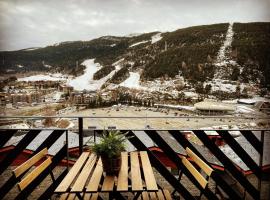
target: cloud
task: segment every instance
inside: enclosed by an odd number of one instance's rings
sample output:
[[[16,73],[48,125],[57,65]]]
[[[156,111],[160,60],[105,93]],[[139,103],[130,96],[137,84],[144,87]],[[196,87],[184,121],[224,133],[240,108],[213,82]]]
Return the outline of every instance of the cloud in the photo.
[[[268,11],[270,8],[270,4],[268,0],[229,0],[225,1],[207,0],[202,1],[200,0],[170,0],[166,1],[162,0],[102,0],[49,0],[45,1],[27,0],[0,0],[0,50],[12,50],[30,47],[44,46],[63,41],[82,40],[88,40],[105,35],[126,35],[132,33],[155,31],[171,31],[180,28],[196,25],[218,23],[232,21],[244,22],[257,21],[270,21],[270,16]]]

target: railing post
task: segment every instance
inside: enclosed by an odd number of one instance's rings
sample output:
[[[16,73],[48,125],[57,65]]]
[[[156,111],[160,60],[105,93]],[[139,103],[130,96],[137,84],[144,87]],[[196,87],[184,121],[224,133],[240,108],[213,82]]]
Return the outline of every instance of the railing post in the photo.
[[[83,150],[83,118],[81,117],[79,117],[78,120],[79,136],[79,150],[80,156],[82,154]]]
[[[260,175],[260,180],[258,180],[258,189],[260,193],[260,200],[261,198],[261,187],[262,183],[263,171],[263,160],[264,144],[264,138],[265,134],[264,136],[265,133],[263,129],[261,132],[261,139],[260,137],[262,145],[263,146],[262,151],[260,155],[259,165],[261,174],[260,173],[261,177]]]

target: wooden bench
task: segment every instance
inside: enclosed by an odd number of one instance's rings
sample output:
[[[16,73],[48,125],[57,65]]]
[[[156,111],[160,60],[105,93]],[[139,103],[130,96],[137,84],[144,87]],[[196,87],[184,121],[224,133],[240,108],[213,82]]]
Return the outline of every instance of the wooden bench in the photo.
[[[20,191],[22,191],[33,181],[46,169],[51,166],[52,161],[50,157],[46,157],[46,156],[48,152],[47,148],[45,148],[31,158],[19,166],[14,170],[13,171],[15,178],[20,180],[17,184]],[[44,158],[46,158],[42,163],[37,166],[37,167],[27,174],[26,174],[29,169]],[[54,181],[54,177],[52,172],[50,172],[53,182]],[[20,178],[24,175],[25,175],[22,179]]]
[[[183,165],[188,169],[193,176],[202,187],[204,189],[207,187],[209,178],[210,178],[211,174],[213,171],[213,169],[201,159],[190,149],[187,146],[186,151],[187,155],[191,161],[192,160],[206,175],[206,177],[203,176],[192,164],[186,157],[183,157],[182,160]],[[183,173],[181,170],[178,180],[180,181]],[[204,192],[201,192],[199,198],[200,199],[203,193]],[[173,194],[177,191],[176,190],[171,194],[175,195]]]

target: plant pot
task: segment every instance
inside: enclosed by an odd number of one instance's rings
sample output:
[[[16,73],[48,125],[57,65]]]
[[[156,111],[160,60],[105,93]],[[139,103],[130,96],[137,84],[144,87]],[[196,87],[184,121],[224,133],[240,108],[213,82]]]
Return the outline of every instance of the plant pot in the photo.
[[[118,173],[121,167],[121,156],[110,158],[109,158],[106,156],[101,156],[101,158],[103,166],[103,171],[106,172],[107,175],[118,175]]]

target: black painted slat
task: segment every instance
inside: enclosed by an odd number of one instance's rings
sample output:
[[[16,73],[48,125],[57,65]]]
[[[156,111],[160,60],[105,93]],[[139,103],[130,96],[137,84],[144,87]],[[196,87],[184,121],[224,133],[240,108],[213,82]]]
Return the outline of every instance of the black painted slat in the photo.
[[[208,199],[218,199],[214,193],[207,187],[203,189],[196,179],[191,173],[184,165],[181,160],[181,159],[178,155],[168,144],[156,131],[152,130],[145,130],[145,133],[157,144],[159,148],[161,148],[168,158],[178,166],[181,170],[189,179]]]
[[[241,133],[253,147],[257,150],[260,155],[264,154],[263,153],[263,145],[261,141],[252,133],[253,132],[248,130],[244,130],[239,132],[241,132]]]
[[[216,146],[214,142],[210,140],[203,130],[194,130],[195,135],[201,140],[204,144],[219,160],[224,166],[238,181],[254,199],[259,199],[260,194],[258,190],[246,179],[243,174],[241,174],[237,168],[227,156]]]
[[[0,176],[7,168],[16,158],[31,142],[40,132],[40,130],[30,130],[22,139],[10,153],[5,157],[1,163],[0,168]]]
[[[50,199],[58,185],[59,185],[66,175],[68,171],[68,169],[67,169],[63,171],[58,177],[55,181],[55,182],[50,185],[48,189],[47,187],[47,190],[37,199],[40,200],[46,200]]]
[[[33,155],[40,151],[46,147],[47,147],[48,150],[55,142],[65,131],[66,130],[54,130],[43,142],[35,151]]]
[[[2,148],[6,143],[17,131],[18,130],[1,130],[0,133],[0,148]]]
[[[185,187],[176,179],[160,161],[140,140],[132,131],[121,131],[124,133],[128,132],[127,136],[132,145],[137,148],[137,150],[143,151],[147,151],[152,166],[167,180],[170,185],[174,188],[186,199],[195,200],[195,199]]]
[[[217,130],[216,132],[225,139],[226,142],[232,149],[242,160],[253,172],[260,180],[261,177],[261,171],[259,167],[256,163],[248,154],[234,138],[230,135],[228,131],[222,130]]]
[[[186,149],[186,147],[188,147],[205,162],[210,166],[210,164],[201,154],[185,137],[182,133],[176,130],[170,130],[169,132],[184,149]],[[234,198],[242,199],[241,198],[237,192],[235,192],[233,188],[229,185],[219,176],[218,172],[215,172],[215,169],[211,175],[211,178],[225,191],[229,197]]]
[[[57,153],[52,159],[52,163],[51,163],[50,167],[47,168],[35,179],[22,191],[16,196],[15,200],[17,200],[26,199],[45,178],[49,175],[50,171],[54,169],[59,163],[61,160],[65,158],[67,150],[67,145],[65,144]]]
[[[1,198],[4,198],[6,194],[8,194],[10,190],[14,187],[17,182],[17,181],[14,175],[12,175],[2,186],[0,189]]]

